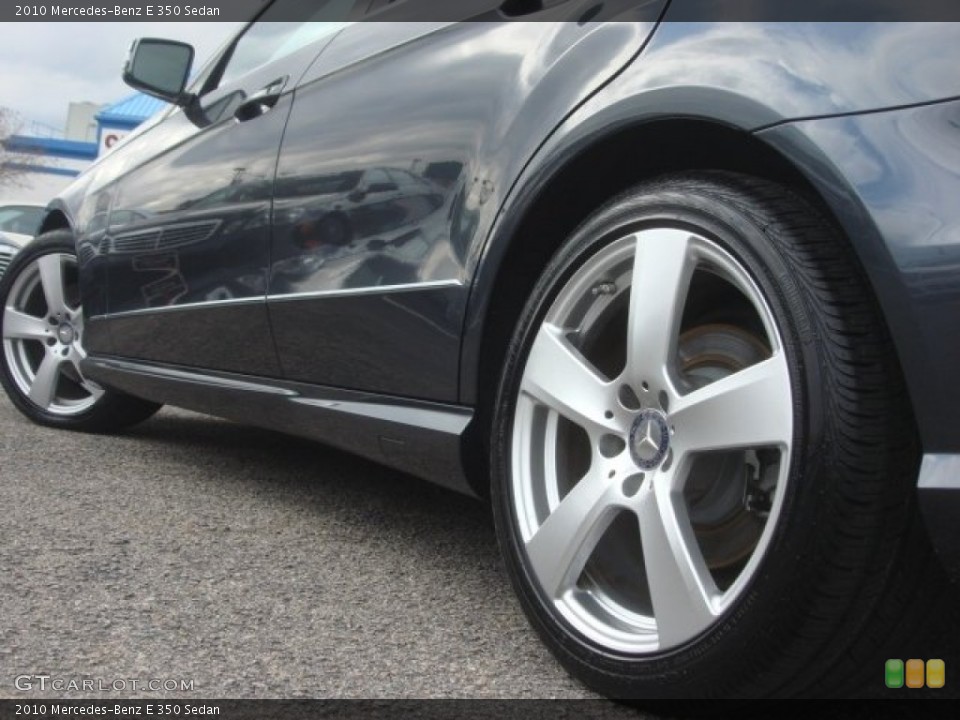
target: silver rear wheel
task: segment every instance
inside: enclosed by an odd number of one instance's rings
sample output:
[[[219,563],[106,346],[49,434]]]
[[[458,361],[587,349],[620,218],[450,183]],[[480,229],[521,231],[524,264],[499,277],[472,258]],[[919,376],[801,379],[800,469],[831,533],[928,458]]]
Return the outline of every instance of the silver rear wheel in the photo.
[[[13,383],[32,404],[52,415],[66,417],[78,415],[90,409],[104,393],[103,389],[83,377],[80,363],[86,356],[82,343],[85,330],[78,288],[76,257],[65,253],[51,253],[38,257],[22,268],[11,286],[3,311],[3,349],[8,370]]]
[[[527,564],[544,597],[570,626],[603,649],[639,655],[663,651],[695,638],[715,624],[753,578],[779,519],[789,469],[793,432],[793,408],[790,375],[776,322],[762,294],[743,266],[715,241],[679,228],[652,228],[622,237],[590,256],[561,287],[536,332],[522,374],[512,427],[510,495]]]

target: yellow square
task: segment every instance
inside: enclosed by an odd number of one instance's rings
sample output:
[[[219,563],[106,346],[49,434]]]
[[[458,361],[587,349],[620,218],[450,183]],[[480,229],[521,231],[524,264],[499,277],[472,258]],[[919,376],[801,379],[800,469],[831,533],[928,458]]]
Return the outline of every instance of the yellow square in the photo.
[[[926,685],[930,688],[942,688],[945,684],[945,662],[941,659],[932,659],[927,661],[926,666]]]
[[[909,659],[906,663],[906,681],[905,683],[908,688],[920,688],[924,687],[925,664],[923,660],[917,659]]]

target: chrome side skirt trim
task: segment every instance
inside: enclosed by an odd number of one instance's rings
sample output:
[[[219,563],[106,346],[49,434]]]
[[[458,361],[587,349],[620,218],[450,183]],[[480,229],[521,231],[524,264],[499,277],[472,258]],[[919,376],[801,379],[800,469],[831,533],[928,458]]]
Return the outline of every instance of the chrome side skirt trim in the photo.
[[[280,294],[269,294],[265,296],[258,296],[186,303],[174,305],[140,309],[93,316],[89,320],[112,319],[184,310],[191,310],[248,304],[262,304],[266,302],[284,302],[318,298],[326,298],[390,294],[438,289],[463,287],[461,280],[440,280],[398,285],[389,285]]]
[[[358,296],[420,291],[435,289],[462,287],[463,283],[458,280],[441,280],[418,283],[395,285],[372,286],[361,288],[340,289],[284,294],[271,294],[266,297],[271,302],[281,302],[317,298]]]
[[[960,582],[960,544],[957,533],[957,521],[960,516],[960,454],[924,454],[919,475],[917,495],[919,507],[923,517],[926,530],[944,568],[955,582]]]
[[[254,378],[240,377],[231,377],[224,375],[216,375],[188,369],[114,358],[91,358],[90,364],[98,367],[105,368],[189,384],[220,388],[233,391],[288,397],[298,397],[298,393],[292,390],[258,381]]]
[[[415,428],[421,428],[436,432],[460,436],[466,428],[473,415],[468,412],[452,412],[448,410],[436,410],[413,406],[401,406],[370,402],[334,401],[297,397],[290,400],[295,403],[400,424]]]
[[[919,475],[918,488],[925,489],[960,490],[960,454],[924,454]]]

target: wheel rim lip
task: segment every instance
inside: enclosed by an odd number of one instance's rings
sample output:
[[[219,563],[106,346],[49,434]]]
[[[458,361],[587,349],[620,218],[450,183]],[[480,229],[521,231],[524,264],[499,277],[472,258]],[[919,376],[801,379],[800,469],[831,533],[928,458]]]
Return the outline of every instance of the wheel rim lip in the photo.
[[[58,384],[63,365],[72,364],[82,382],[76,384],[88,394],[85,398],[66,398],[55,392],[52,401],[46,406],[37,405],[29,396],[40,364],[32,361],[28,353],[28,343],[35,342],[27,339],[2,337],[4,357],[9,375],[25,400],[43,411],[56,416],[67,417],[78,415],[90,409],[104,392],[100,387],[83,377],[77,364],[65,359],[58,370]],[[39,256],[22,269],[12,284],[5,304],[0,311],[11,309],[25,313],[25,304],[36,291],[43,292],[40,277]],[[80,331],[82,340],[83,323],[82,306],[67,309],[72,313],[70,322],[74,332]],[[40,257],[58,257],[62,265],[70,264],[77,266],[76,256],[66,253],[51,253]],[[80,343],[75,340],[71,344],[82,358],[86,355]],[[45,344],[42,352],[48,352]]]
[[[520,535],[519,551],[526,571],[544,603],[579,634],[605,651],[630,655],[648,655],[673,649],[695,639],[719,624],[755,578],[779,524],[791,467],[795,420],[790,423],[790,441],[780,446],[779,474],[768,517],[751,556],[733,583],[710,603],[715,614],[711,622],[682,642],[660,645],[654,617],[634,612],[607,596],[573,586],[560,596],[555,598],[545,591],[522,546],[539,527],[533,495],[536,489],[524,469],[530,467],[529,458],[523,455],[530,450],[531,424],[539,403],[519,390],[527,371],[528,357],[515,392],[515,411],[510,437],[511,488],[510,493],[511,513]],[[771,347],[771,357],[785,352],[779,328],[767,300],[749,271],[719,242],[689,228],[658,225],[619,235],[580,264],[566,276],[559,292],[555,294],[537,326],[538,330],[547,322],[555,323],[571,313],[584,289],[606,274],[606,270],[632,258],[633,239],[649,231],[676,230],[688,234],[695,243],[697,265],[706,260],[727,281],[744,293],[759,315]],[[543,448],[546,455],[556,456],[556,435],[549,432]],[[546,491],[553,512],[556,501],[556,477]],[[787,386],[792,397],[790,378],[787,374]]]

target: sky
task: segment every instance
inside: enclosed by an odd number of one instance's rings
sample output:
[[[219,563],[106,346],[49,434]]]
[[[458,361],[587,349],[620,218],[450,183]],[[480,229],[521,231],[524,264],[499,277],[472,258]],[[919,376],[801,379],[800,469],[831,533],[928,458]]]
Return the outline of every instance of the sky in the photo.
[[[230,35],[240,27],[240,23],[196,22],[167,23],[156,22],[0,23],[0,106],[14,111],[26,128],[32,120],[60,130],[65,125],[68,103],[72,101],[91,101],[99,104],[114,102],[134,92],[121,81],[121,71],[131,40],[144,36],[170,38],[188,42],[196,48],[195,68],[201,67]]]

